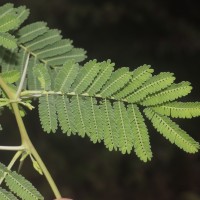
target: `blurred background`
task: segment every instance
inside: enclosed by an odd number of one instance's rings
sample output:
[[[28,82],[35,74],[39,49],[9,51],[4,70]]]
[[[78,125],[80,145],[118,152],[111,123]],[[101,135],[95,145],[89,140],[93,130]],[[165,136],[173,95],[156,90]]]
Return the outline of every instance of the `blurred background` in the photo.
[[[23,0],[12,0],[15,5],[27,5],[31,10],[31,14],[27,23],[38,21],[46,21],[51,28],[57,28],[61,30],[64,37],[72,39],[76,47],[81,47],[87,50],[88,59],[96,59],[100,61],[110,59],[115,62],[117,67],[127,66],[133,69],[144,64],[150,64],[155,69],[155,73],[166,71],[174,72],[178,81],[187,80],[194,86],[193,93],[186,98],[191,101],[199,101],[200,93],[200,26],[199,0],[184,0],[180,1],[168,0],[148,0],[127,0],[123,1],[117,0],[37,0],[33,1]],[[39,123],[36,111],[24,119],[31,138],[41,155],[64,196],[79,200],[160,200],[200,200],[200,154],[190,155],[185,153],[170,143],[150,127],[150,136],[154,158],[146,164],[140,161],[134,153],[127,155],[122,155],[118,152],[110,152],[101,144],[92,144],[87,137],[83,139],[76,136],[68,137],[60,132],[53,134],[43,133]],[[19,144],[18,132],[14,117],[6,111],[6,115],[1,116],[1,122],[4,128],[0,135],[0,145],[6,145]],[[45,195],[47,200],[51,200],[53,196],[45,180],[32,169],[31,162],[26,160],[21,172]],[[200,119],[192,119],[190,120],[175,120],[194,138],[200,142],[200,129],[199,125]],[[0,156],[1,162],[8,163],[12,153],[1,152]],[[8,1],[0,1],[1,5]]]

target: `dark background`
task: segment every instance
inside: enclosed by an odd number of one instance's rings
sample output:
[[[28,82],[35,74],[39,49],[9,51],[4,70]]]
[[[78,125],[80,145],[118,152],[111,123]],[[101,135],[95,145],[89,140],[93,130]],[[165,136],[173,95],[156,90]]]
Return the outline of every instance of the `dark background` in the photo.
[[[187,99],[191,101],[199,101],[200,91],[199,71],[200,63],[200,6],[196,0],[184,0],[180,1],[170,0],[148,0],[129,0],[125,1],[111,0],[41,0],[13,0],[14,5],[27,5],[31,10],[31,15],[27,23],[38,21],[47,21],[50,27],[61,29],[64,37],[72,39],[76,47],[81,47],[87,50],[88,59],[96,58],[100,61],[110,59],[115,62],[117,67],[128,66],[133,69],[143,64],[151,64],[157,74],[162,71],[175,72],[178,81],[187,80],[191,82],[194,87],[193,92]],[[37,111],[24,119],[30,136],[48,167],[60,189],[63,196],[70,197],[76,200],[153,200],[200,200],[200,154],[189,155],[172,145],[150,127],[150,137],[154,156],[151,162],[143,163],[134,154],[128,155],[122,155],[117,152],[109,152],[105,149],[103,144],[92,144],[88,138],[83,139],[76,136],[68,137],[59,133],[48,135],[42,132],[37,115]],[[19,144],[18,131],[13,116],[7,111],[2,123],[4,130],[0,136],[1,145]],[[36,185],[39,190],[45,195],[47,200],[51,200],[53,196],[45,180],[33,170],[30,161],[26,161],[22,169],[23,174]],[[181,127],[197,140],[200,141],[199,118],[190,120],[177,120]],[[11,155],[10,153],[0,152],[1,161],[7,163]],[[2,5],[8,1],[1,1]]]

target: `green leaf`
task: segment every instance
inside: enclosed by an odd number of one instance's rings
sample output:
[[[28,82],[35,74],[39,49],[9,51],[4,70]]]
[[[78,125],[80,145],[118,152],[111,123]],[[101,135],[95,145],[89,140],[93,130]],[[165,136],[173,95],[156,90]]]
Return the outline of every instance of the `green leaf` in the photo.
[[[0,188],[0,199],[3,200],[17,200],[17,199],[12,193],[16,194],[20,199],[27,200],[27,199],[34,200],[42,200],[44,199],[42,196],[32,184],[22,176],[13,171],[8,170],[6,166],[1,163],[0,164],[0,178],[4,176],[5,174],[5,182],[10,191],[5,191],[4,189]]]
[[[100,70],[99,63],[98,64],[96,60],[94,60],[86,63],[83,68],[80,69],[78,74],[72,86],[71,91],[75,92],[76,94],[80,94],[85,91],[88,87],[93,81]]]
[[[4,73],[9,71],[10,70],[17,70],[16,67],[16,63],[18,62],[17,59],[17,50],[19,49],[15,48],[17,49],[13,49],[9,50],[3,47],[0,47],[5,50],[2,53],[1,68],[1,72]]]
[[[1,45],[6,48],[9,49],[13,49],[17,48],[16,38],[10,34],[8,33],[0,33],[0,45]]]
[[[151,69],[149,65],[144,65],[140,67],[139,67],[133,71],[131,80],[130,81],[127,86],[126,86],[121,90],[117,92],[113,95],[114,97],[114,98],[118,99],[125,98],[128,94],[132,93],[137,89],[142,86],[143,83],[147,81],[151,76],[152,78],[153,69]]]
[[[28,10],[25,6],[21,6],[17,8],[15,8],[15,11],[17,15],[17,19],[19,19],[20,24],[18,25],[21,25],[28,17],[30,13],[29,8]]]
[[[119,90],[126,84],[128,83],[131,78],[131,73],[130,73],[128,68],[122,67],[124,68],[119,69],[112,73],[112,74],[109,80],[103,87],[100,92],[99,95],[103,97],[104,98],[110,97],[113,94]]]
[[[42,126],[45,132],[49,133],[51,132],[55,133],[57,129],[57,117],[56,112],[55,101],[54,96],[50,95],[46,95],[39,98],[39,115]]]
[[[35,51],[39,49],[41,49],[48,45],[52,45],[53,44],[61,39],[60,31],[59,31],[56,29],[51,29],[53,30],[48,30],[47,32],[40,36],[38,36],[35,40],[29,41],[31,42],[26,43],[26,48],[30,51]]]
[[[151,160],[152,156],[151,148],[149,138],[148,131],[144,121],[144,119],[137,105],[133,104],[129,104],[128,107],[128,115],[130,123],[131,128],[133,133],[132,132],[133,137],[132,135],[133,140],[134,148],[136,154],[142,161],[146,162],[149,160]]]
[[[79,135],[79,136],[84,137],[88,132],[87,122],[88,118],[87,119],[87,114],[85,106],[85,102],[82,97],[79,97],[78,95],[71,97],[71,104],[70,104],[74,119],[74,124],[75,128],[77,131]]]
[[[87,58],[86,53],[86,51],[84,49],[80,48],[74,48],[66,54],[66,58],[65,58],[66,60],[73,59],[76,61],[74,62],[80,62],[84,60],[85,60],[86,56]]]
[[[191,137],[174,122],[169,118],[165,116],[159,114],[155,112],[151,109],[150,108],[146,108],[144,111],[147,118],[151,121],[153,125],[159,133],[160,133],[173,144],[175,144],[180,148],[189,153],[194,153],[198,151],[199,147],[200,147],[198,142],[197,142]]]
[[[0,108],[9,104],[10,103],[9,99],[1,98],[0,99]]]
[[[67,133],[68,136],[70,136],[72,132],[74,134],[78,131],[75,128],[74,116],[72,110],[70,103],[69,98],[63,95],[60,96],[57,96],[56,101],[56,107],[58,118],[59,124],[63,132],[63,133]]]
[[[25,26],[19,30],[17,34],[19,37],[18,42],[21,43],[25,43],[30,41],[47,32],[49,28],[47,27],[46,26],[47,23],[43,22],[36,22]]]
[[[104,84],[108,81],[111,75],[113,70],[114,70],[113,65],[114,67],[114,63],[110,63],[112,62],[109,60],[107,62],[105,61],[101,63],[99,63],[100,70],[98,74],[97,75],[94,80],[89,87],[86,92],[87,93],[90,95],[93,95],[100,91],[100,90]]]
[[[100,107],[102,115],[102,119],[104,135],[104,143],[107,148],[111,151],[113,150],[117,150],[119,145],[119,139],[118,141],[119,135],[116,122],[113,108],[111,105],[110,101],[109,101],[105,99],[102,103],[101,107]]]
[[[85,99],[87,99],[86,103],[85,101],[85,106],[88,112],[89,112],[88,117],[89,115],[89,136],[92,142],[94,143],[99,142],[103,139],[104,133],[103,129],[102,128],[103,124],[102,123],[102,114],[100,109],[95,98],[90,97]]]
[[[7,191],[4,189],[0,187],[0,199],[3,200],[18,200],[11,192]]]
[[[165,102],[172,101],[184,96],[185,96],[191,92],[192,88],[190,84],[190,82],[183,81],[183,82],[176,84],[172,84],[171,86],[164,90],[158,93],[148,97],[144,100],[141,104],[145,106],[151,106],[161,104]]]
[[[55,91],[60,91],[65,93],[70,91],[69,90],[77,75],[79,70],[79,65],[72,60],[66,62],[60,70],[55,78],[55,87],[54,85]]]
[[[117,101],[119,102],[115,102],[113,108],[115,113],[115,117],[117,128],[119,134],[118,138],[119,142],[119,149],[123,154],[128,153],[130,154],[133,146],[133,138],[132,131],[130,125],[130,123],[127,111],[123,102]]]
[[[41,194],[37,191],[33,185],[23,177],[15,172],[12,172],[8,174],[5,179],[6,184],[13,193],[14,193],[22,199],[25,200],[29,199],[30,200],[42,200],[44,199]]]
[[[56,42],[52,45],[48,45],[45,47],[36,51],[35,50],[35,54],[38,58],[42,59],[56,56],[61,55],[72,50],[73,46],[71,45],[72,41],[68,39],[64,39]]]
[[[6,166],[1,163],[0,164],[0,178],[1,178],[5,175],[3,174],[8,172],[8,171],[6,167]]]
[[[172,102],[170,103],[166,103],[166,104],[154,107],[152,107],[153,110],[160,114],[173,117],[174,118],[186,118],[199,117],[200,115],[200,102]]]
[[[49,65],[51,66],[55,66],[64,65],[62,64],[70,60],[75,60],[75,62],[79,62],[83,61],[86,57],[86,51],[85,51],[82,49],[73,48],[72,50],[68,52],[58,56],[50,57],[52,58],[48,58],[44,61]]]
[[[26,100],[32,98],[34,99],[39,98],[39,114],[41,123],[44,131],[51,132],[56,132],[58,122],[63,132],[69,135],[76,133],[83,137],[88,136],[94,143],[103,141],[109,150],[119,150],[123,153],[130,153],[133,147],[138,157],[145,162],[151,160],[152,154],[150,144],[148,131],[142,114],[140,111],[141,107],[153,107],[147,111],[147,116],[152,119],[156,128],[171,141],[175,143],[181,148],[188,152],[196,152],[199,147],[186,133],[170,120],[167,116],[185,118],[189,118],[200,116],[199,102],[175,102],[173,101],[188,94],[192,88],[189,82],[182,82],[177,84],[173,84],[175,78],[173,74],[168,72],[164,72],[152,77],[153,69],[148,65],[144,65],[131,72],[125,67],[114,71],[114,64],[109,60],[106,62],[99,62],[92,60],[82,65],[77,64],[85,59],[86,52],[82,49],[74,48],[70,39],[62,39],[60,31],[51,29],[47,27],[45,22],[38,22],[25,26],[18,31],[19,27],[27,17],[30,12],[23,6],[14,9],[12,4],[7,4],[0,7],[0,55],[1,75],[5,81],[15,91],[20,82],[20,77],[23,73],[25,64],[29,57],[27,71],[22,89],[20,105],[20,112],[22,116],[26,111],[22,108],[22,104],[30,109],[34,107]],[[10,101],[7,100],[3,91],[1,89],[0,107],[9,105]],[[33,163],[35,167],[38,168],[37,163]],[[13,35],[7,33],[9,30]]]
[[[139,102],[140,101],[146,97],[147,95],[152,94],[161,90],[168,87],[169,86],[173,83],[175,79],[173,75],[173,73],[165,72],[161,72],[160,74],[152,77],[146,82],[137,90],[133,93],[126,97],[126,100],[131,103]]]
[[[37,75],[36,77],[33,71],[35,66],[38,65],[37,59],[35,58],[31,58],[30,60],[29,58],[28,70],[29,68],[28,73],[28,81],[27,79],[28,83],[27,81],[28,89],[31,90],[37,90],[41,89],[41,85],[39,81]],[[25,54],[26,56],[26,51]]]
[[[51,79],[49,74],[48,71],[47,67],[42,64],[38,64],[40,65],[36,65],[33,69],[33,72],[34,74],[38,79],[40,83],[42,89],[46,90],[50,90],[51,86]]]
[[[7,32],[14,29],[19,26],[19,22],[20,22],[18,18],[15,17],[17,16],[12,14],[8,14],[0,18],[0,32]]]
[[[10,83],[10,84],[15,82],[19,80],[20,76],[20,75],[19,71],[15,70],[12,70],[2,73],[1,74],[2,79],[3,78],[6,83]]]
[[[8,3],[4,4],[4,5],[0,7],[0,19],[6,15],[12,12],[13,10],[13,4],[9,3]]]

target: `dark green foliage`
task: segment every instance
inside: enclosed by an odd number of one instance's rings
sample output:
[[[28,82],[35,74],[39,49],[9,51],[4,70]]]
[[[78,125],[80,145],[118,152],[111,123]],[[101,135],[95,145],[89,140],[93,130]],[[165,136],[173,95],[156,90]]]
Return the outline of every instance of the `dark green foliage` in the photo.
[[[13,88],[19,87],[20,83],[23,83],[19,96],[25,106],[30,107],[27,100],[34,100],[39,98],[39,116],[44,131],[49,132],[56,132],[59,125],[63,133],[68,135],[77,134],[82,137],[88,136],[94,143],[103,141],[106,147],[110,150],[118,150],[123,153],[131,153],[133,148],[138,157],[145,162],[152,159],[152,155],[149,134],[146,125],[142,110],[158,131],[171,142],[187,152],[192,153],[198,152],[199,144],[192,139],[189,135],[170,119],[170,117],[190,118],[200,116],[200,109],[199,102],[177,102],[176,100],[190,93],[192,88],[189,82],[174,83],[175,78],[173,73],[163,72],[157,75],[153,75],[153,69],[148,65],[143,65],[132,71],[124,67],[114,71],[114,64],[110,60],[102,62],[95,60],[88,61],[82,65],[78,64],[86,58],[84,50],[72,47],[72,41],[68,39],[63,39],[59,31],[55,29],[48,29],[46,22],[38,22],[18,28],[27,16],[28,12],[24,7],[14,8],[10,3],[0,8],[0,22],[2,22],[2,26],[0,26],[1,62],[2,76],[7,83],[12,84]],[[0,105],[4,106],[8,104],[5,98]],[[5,15],[5,9],[11,10]],[[25,74],[24,79],[22,75]]]

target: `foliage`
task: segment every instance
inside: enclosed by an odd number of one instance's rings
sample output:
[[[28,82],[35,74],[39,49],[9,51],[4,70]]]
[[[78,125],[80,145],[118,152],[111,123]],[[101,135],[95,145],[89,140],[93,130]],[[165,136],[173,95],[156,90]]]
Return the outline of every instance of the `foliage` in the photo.
[[[187,95],[191,92],[192,88],[189,82],[184,81],[179,83],[175,83],[175,77],[173,73],[163,72],[153,76],[154,70],[148,65],[143,65],[131,72],[126,66],[116,70],[113,63],[109,60],[101,62],[95,60],[91,60],[83,64],[80,64],[86,57],[84,49],[74,48],[71,40],[62,38],[60,31],[48,28],[46,22],[37,22],[20,27],[30,12],[24,7],[14,8],[12,4],[6,4],[0,8],[0,13],[1,77],[0,85],[2,89],[1,91],[0,106],[3,108],[7,106],[13,109],[17,119],[25,115],[23,107],[33,110],[32,101],[38,100],[39,117],[44,131],[48,133],[57,131],[59,126],[68,136],[76,134],[82,137],[88,136],[93,143],[104,141],[105,146],[110,150],[120,150],[123,154],[130,153],[134,149],[135,153],[142,161],[146,162],[152,158],[152,154],[149,135],[144,115],[149,119],[158,132],[171,142],[188,153],[194,153],[198,151],[199,147],[198,143],[175,123],[169,118],[190,118],[200,116],[200,102],[182,102],[177,100]],[[22,136],[22,146],[27,150],[26,154],[32,156],[32,160],[35,168],[39,171],[45,171],[43,165],[36,152],[32,150],[31,143],[24,145],[27,141],[24,129],[19,129]],[[17,116],[17,109],[20,109],[21,116]]]
[[[18,198],[18,197],[25,200],[27,199],[34,200],[42,200],[44,199],[40,193],[35,189],[33,185],[22,176],[14,171],[11,171],[6,168],[6,166],[1,163],[0,164],[0,179],[5,179],[5,181],[6,185],[9,190],[9,191],[0,187],[0,199],[3,200],[17,200]]]

